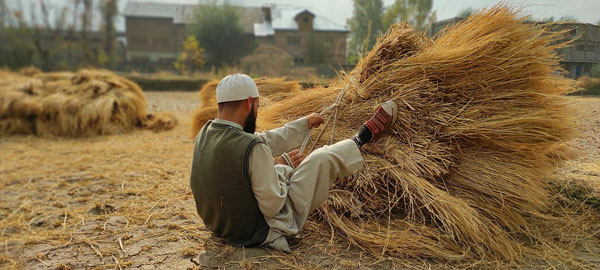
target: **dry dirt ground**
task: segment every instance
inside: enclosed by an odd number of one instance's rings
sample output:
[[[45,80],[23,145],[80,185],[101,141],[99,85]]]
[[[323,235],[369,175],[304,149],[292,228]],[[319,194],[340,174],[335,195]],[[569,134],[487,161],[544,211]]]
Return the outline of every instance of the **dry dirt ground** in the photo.
[[[189,173],[193,149],[193,139],[190,133],[192,110],[200,105],[194,92],[147,92],[149,111],[168,111],[174,113],[180,121],[178,127],[166,132],[137,131],[129,134],[88,138],[40,138],[29,136],[0,137],[0,268],[13,269],[278,269],[359,269],[430,268],[463,268],[464,266],[422,260],[390,258],[370,255],[338,239],[331,239],[326,233],[319,235],[304,233],[291,241],[293,253],[287,254],[259,248],[251,249],[236,248],[225,245],[206,230],[196,213],[192,195],[189,188]],[[560,174],[564,178],[583,179],[600,188],[600,98],[587,98],[573,97],[573,101],[580,109],[578,120],[581,125],[582,136],[573,143],[580,147],[578,158],[568,162]],[[600,262],[596,252],[583,252],[578,262],[558,261],[549,265],[545,263],[537,265],[533,257],[528,263],[509,267],[529,269],[555,267],[559,269],[578,268],[582,261],[598,266]],[[491,263],[486,265],[491,268],[504,268],[508,265]]]

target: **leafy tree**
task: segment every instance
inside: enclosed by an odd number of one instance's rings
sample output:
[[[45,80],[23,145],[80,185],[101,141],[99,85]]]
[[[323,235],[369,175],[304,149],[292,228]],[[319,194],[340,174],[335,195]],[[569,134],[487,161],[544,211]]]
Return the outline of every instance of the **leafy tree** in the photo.
[[[559,21],[562,22],[579,22],[578,18],[572,15],[566,15],[561,17],[557,20]]]
[[[555,20],[556,19],[552,16],[550,17],[545,17],[541,19],[541,22],[550,23],[550,22],[554,22]]]
[[[0,67],[7,67],[13,69],[19,68],[33,64],[33,57],[35,50],[31,42],[32,30],[25,23],[22,12],[19,10],[10,11],[5,4],[5,0],[0,0],[0,12],[4,14],[0,20],[5,23],[0,24]],[[16,25],[10,25],[11,19],[16,19]]]
[[[548,23],[557,22],[579,22],[578,18],[574,16],[570,15],[564,15],[566,16],[561,16],[561,17],[557,19],[554,17],[553,16],[549,17],[545,17],[539,20],[542,22]]]
[[[252,52],[255,46],[250,36],[245,34],[240,21],[241,12],[240,8],[233,6],[226,0],[221,4],[214,0],[211,3],[199,6],[196,11],[194,23],[190,25],[189,32],[196,37],[200,47],[204,48],[206,64],[219,69],[225,66],[234,64],[244,56]]]
[[[56,40],[58,39],[58,30],[53,27],[50,22],[50,7],[46,1],[39,1],[40,17],[39,15],[40,22],[31,21],[33,31],[32,40],[35,46],[37,55],[36,55],[39,61],[38,65],[43,70],[50,70],[54,64],[51,58]]]
[[[188,36],[184,42],[184,48],[183,50],[174,63],[174,67],[183,74],[186,74],[190,71],[194,71],[199,69],[204,63],[204,59],[203,55],[204,53],[204,49],[200,48],[196,39],[195,36]]]
[[[468,7],[460,11],[457,15],[457,17],[461,18],[465,18],[471,16],[475,11],[472,7]]]
[[[347,21],[350,31],[349,49],[351,57],[353,56],[361,55],[363,52],[371,49],[375,43],[377,37],[384,32],[383,20],[384,8],[382,0],[353,0],[354,7],[353,16],[349,19]],[[357,59],[359,57],[353,57]]]
[[[7,9],[6,5],[5,0],[0,0],[0,29],[4,27],[5,22],[7,15]]]
[[[81,21],[82,19],[81,26],[82,24],[80,35],[81,33],[81,47],[85,64],[89,65],[93,62],[93,58],[91,54],[88,37],[88,31],[91,25],[93,1],[91,0],[77,0],[78,2],[81,1],[83,2],[83,6],[84,8],[81,17]]]
[[[591,77],[600,78],[600,63],[597,63],[593,65],[591,69],[590,74]]]
[[[99,57],[98,61],[100,65],[105,66],[106,64],[114,66],[117,61],[115,53],[115,49],[116,37],[115,32],[114,22],[118,13],[118,0],[105,0],[100,6],[100,10],[102,15],[103,21],[103,29],[104,35],[103,48],[103,52]]]
[[[411,25],[418,31],[425,31],[429,30],[431,25],[437,20],[436,12],[432,10],[433,4],[433,0],[395,0],[395,2],[387,9],[383,18],[383,22],[386,29],[393,24],[403,21],[407,22]]]

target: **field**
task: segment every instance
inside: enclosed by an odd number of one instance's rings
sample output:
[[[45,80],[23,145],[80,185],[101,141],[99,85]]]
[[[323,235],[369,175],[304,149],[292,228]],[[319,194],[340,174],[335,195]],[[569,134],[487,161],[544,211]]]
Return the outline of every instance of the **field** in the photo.
[[[308,230],[291,241],[293,253],[287,254],[264,249],[244,249],[227,246],[205,229],[195,210],[192,194],[189,188],[189,177],[194,139],[190,137],[192,111],[199,106],[199,100],[194,92],[145,92],[149,111],[174,113],[180,124],[172,130],[158,133],[147,130],[139,130],[127,135],[103,136],[87,138],[40,138],[32,136],[0,137],[0,268],[35,269],[290,269],[310,268],[315,269],[386,269],[407,267],[422,268],[463,268],[469,265],[371,255],[327,234],[317,235]],[[572,142],[578,147],[577,157],[567,163],[556,177],[571,181],[585,181],[595,187],[596,196],[600,191],[600,97],[571,97],[573,105],[579,108],[577,119],[581,136]],[[509,267],[529,269],[564,269],[600,267],[600,250],[599,225],[591,223],[587,230],[595,233],[591,245],[571,248],[562,258],[528,258]],[[502,262],[480,262],[476,268],[507,268]],[[600,218],[600,201],[596,204],[591,214]],[[308,223],[308,229],[318,224]]]

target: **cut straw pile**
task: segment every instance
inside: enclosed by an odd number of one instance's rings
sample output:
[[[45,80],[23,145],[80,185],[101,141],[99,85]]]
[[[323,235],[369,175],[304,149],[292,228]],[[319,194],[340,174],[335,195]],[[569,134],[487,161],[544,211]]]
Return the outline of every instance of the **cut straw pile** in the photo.
[[[429,39],[405,24],[394,25],[352,71],[337,84],[325,89],[306,90],[291,98],[273,105],[259,114],[259,126],[267,129],[312,112],[319,112],[333,103],[341,89],[348,88],[323,134],[329,134],[335,125],[334,137],[322,136],[317,145],[326,144],[348,138],[370,117],[379,104],[391,98],[399,107],[398,119],[391,132],[376,143],[363,147],[365,168],[349,178],[339,179],[333,188],[328,201],[312,219],[329,224],[322,227],[375,254],[453,259],[481,257],[509,260],[520,259],[524,252],[520,239],[534,239],[528,219],[543,216],[549,204],[546,182],[568,150],[564,143],[574,136],[573,113],[566,103],[564,95],[574,90],[572,81],[557,75],[560,70],[556,49],[565,45],[562,33],[555,33],[538,25],[526,23],[516,10],[502,5],[479,12],[433,39]]]
[[[260,106],[267,107],[274,103],[298,94],[302,87],[297,81],[286,81],[285,78],[257,78],[255,81],[259,90],[260,96]],[[206,83],[198,93],[201,103],[201,108],[196,110],[193,115],[192,128],[192,135],[194,138],[207,121],[214,119],[217,115],[218,109],[216,99],[216,88],[219,82],[220,81],[212,81],[207,83]]]
[[[167,130],[172,128],[177,124],[177,120],[171,115],[167,114],[161,115],[147,114],[145,108],[146,104],[142,90],[134,83],[130,81],[105,70],[82,70],[76,73],[63,72],[55,73],[42,73],[34,69],[25,69],[19,74],[4,71],[0,71],[0,135],[15,134],[31,134],[43,136],[67,136],[71,137],[99,135],[118,134],[129,132],[137,127],[155,130]]]

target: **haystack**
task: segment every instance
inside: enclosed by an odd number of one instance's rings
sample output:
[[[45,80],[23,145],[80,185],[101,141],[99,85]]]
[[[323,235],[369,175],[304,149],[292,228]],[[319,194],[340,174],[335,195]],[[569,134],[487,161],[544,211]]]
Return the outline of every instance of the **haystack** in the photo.
[[[288,81],[284,78],[256,78],[255,81],[259,90],[260,96],[260,106],[263,108],[269,107],[272,103],[277,102],[298,94],[303,87],[296,81]],[[206,83],[198,93],[202,107],[196,110],[193,115],[192,126],[192,135],[194,138],[206,122],[215,118],[218,111],[216,99],[216,88],[219,82],[220,81],[212,81],[207,83]]]
[[[365,168],[352,177],[338,180],[331,192],[330,200],[311,218],[328,224],[322,227],[348,239],[351,243],[376,254],[456,259],[474,256],[511,260],[520,258],[523,252],[519,238],[536,239],[529,229],[529,217],[543,217],[549,203],[546,183],[568,148],[563,145],[574,136],[573,113],[566,103],[564,95],[574,90],[572,81],[561,77],[556,49],[564,46],[562,33],[553,32],[543,26],[527,23],[516,10],[503,5],[479,12],[433,39],[429,39],[406,24],[394,25],[380,38],[375,46],[346,77],[327,89],[312,89],[278,103],[259,113],[259,125],[269,128],[312,112],[319,112],[333,103],[339,93],[344,92],[340,102],[333,112],[324,134],[330,134],[334,126],[333,137],[323,135],[317,146],[349,138],[384,100],[393,99],[399,107],[399,116],[390,133],[376,143],[364,147]]]
[[[155,130],[167,130],[172,128],[177,124],[177,120],[172,115],[166,114],[158,115],[148,114],[145,109],[145,99],[141,89],[134,83],[105,70],[82,70],[76,73],[65,72],[49,73],[43,73],[38,70],[28,68],[17,74],[4,71],[0,73],[0,134],[26,134],[62,136],[83,136],[117,134],[128,132],[137,127]]]

